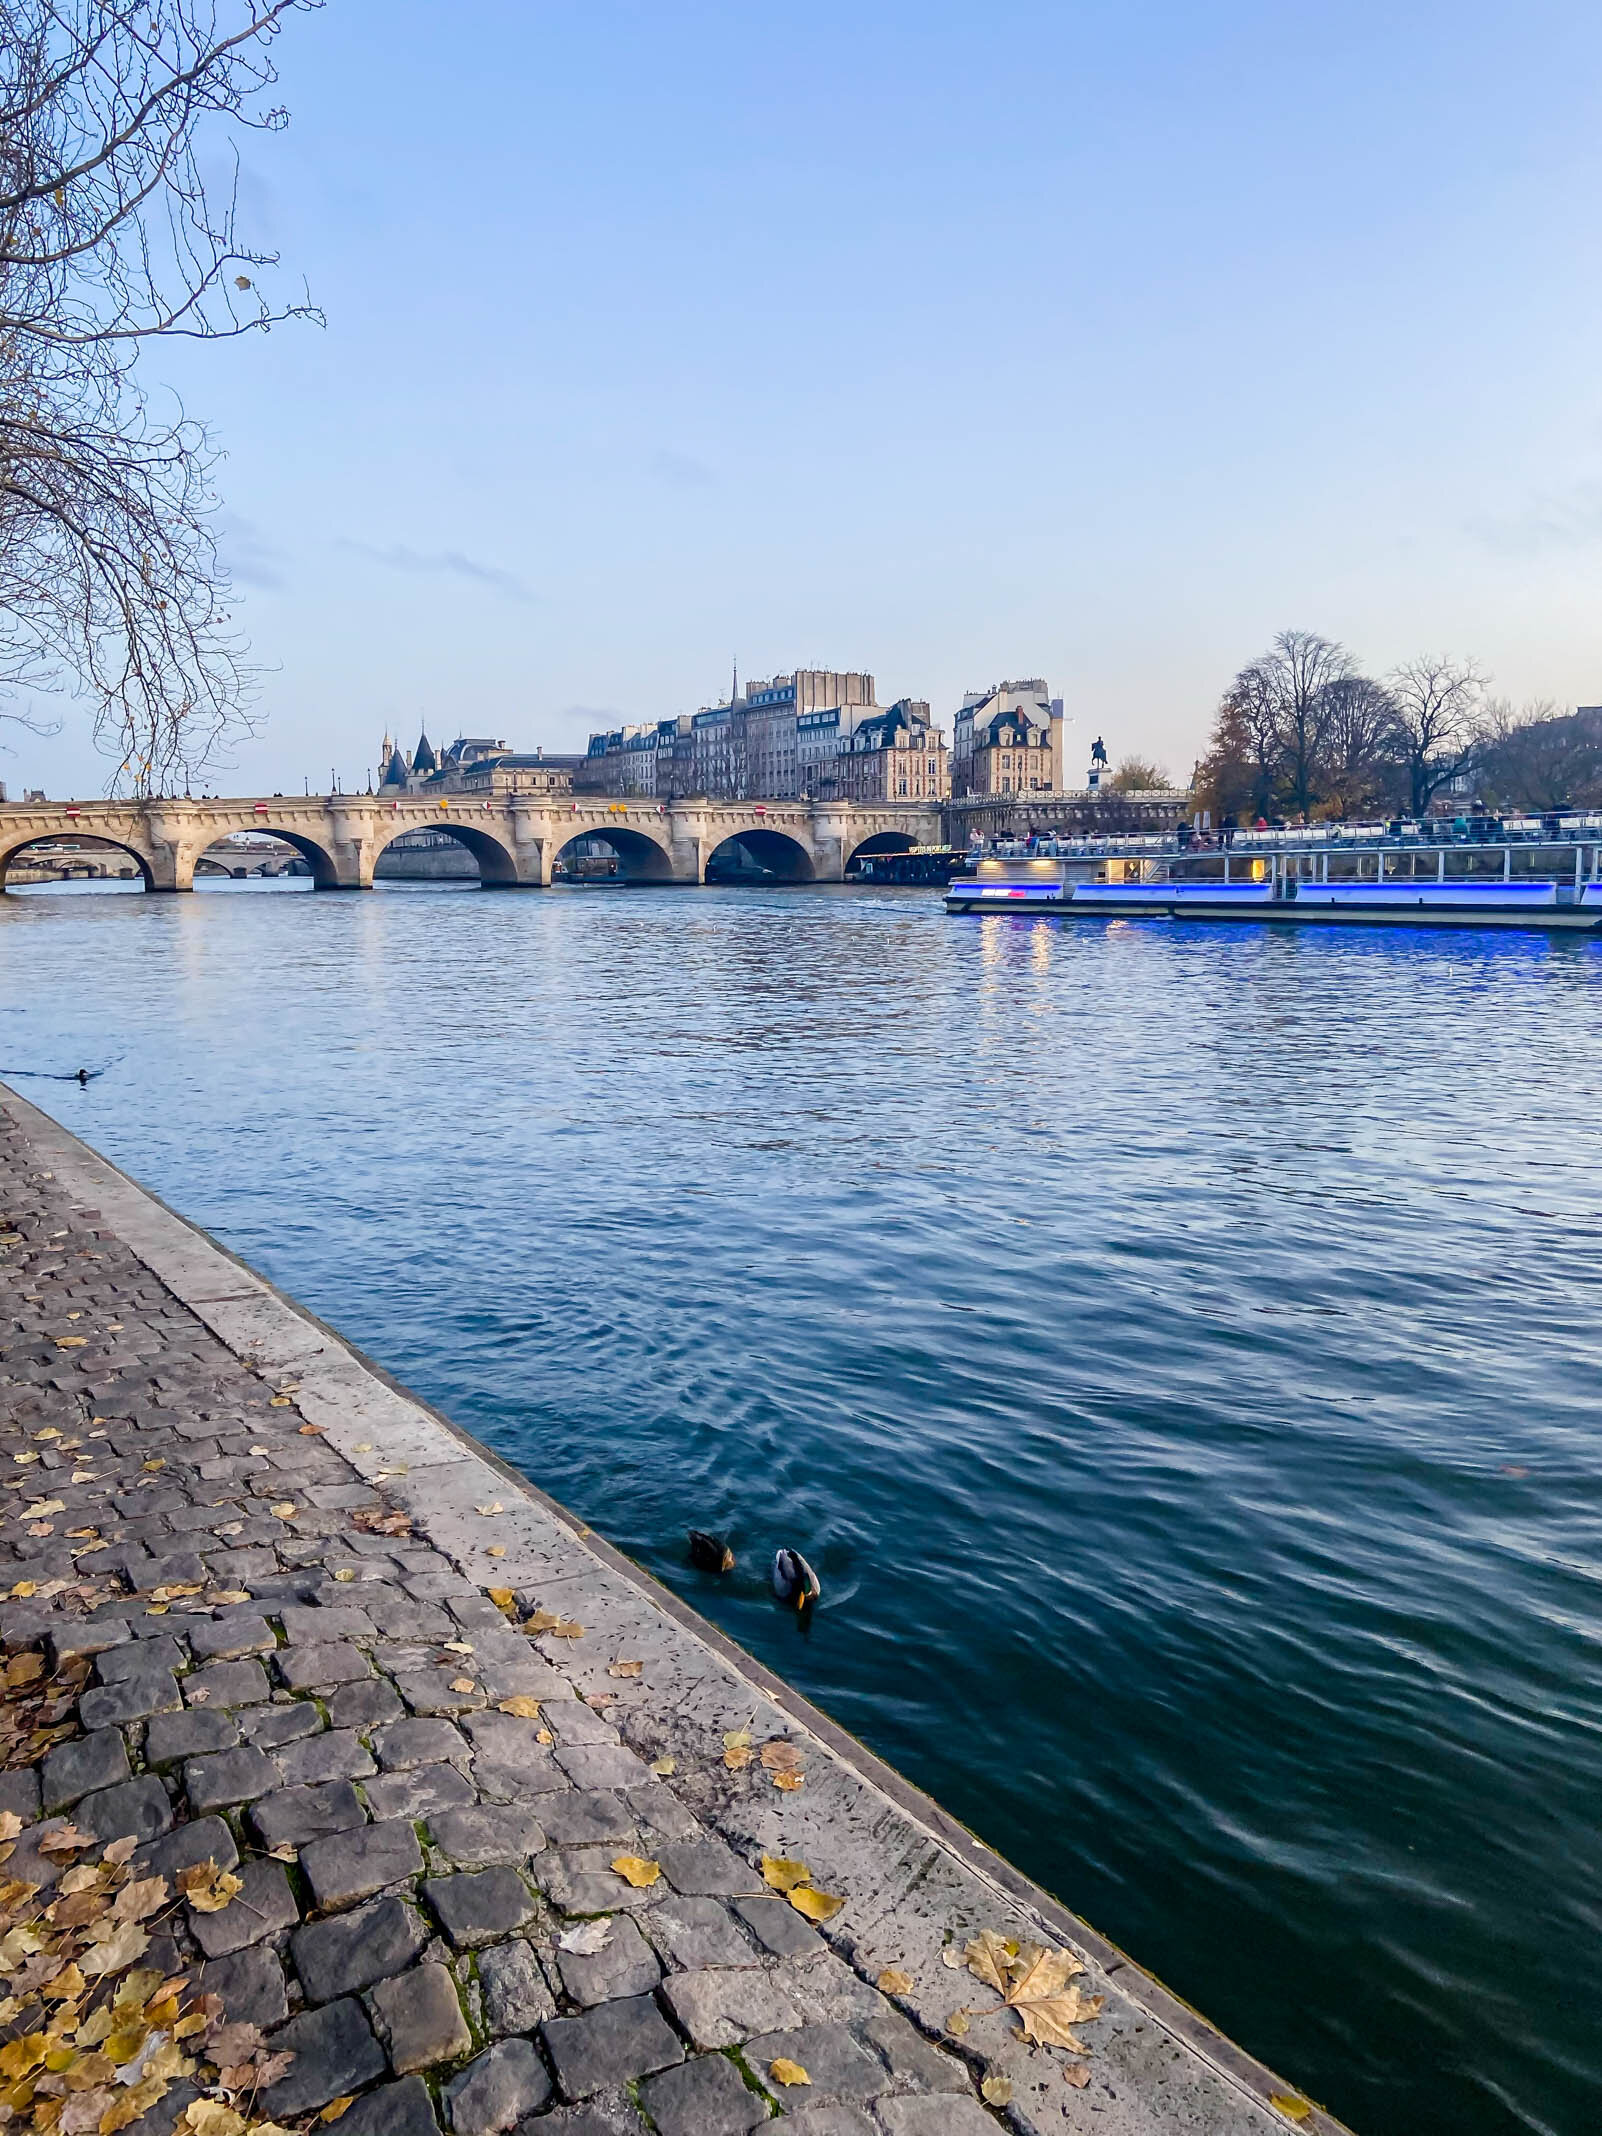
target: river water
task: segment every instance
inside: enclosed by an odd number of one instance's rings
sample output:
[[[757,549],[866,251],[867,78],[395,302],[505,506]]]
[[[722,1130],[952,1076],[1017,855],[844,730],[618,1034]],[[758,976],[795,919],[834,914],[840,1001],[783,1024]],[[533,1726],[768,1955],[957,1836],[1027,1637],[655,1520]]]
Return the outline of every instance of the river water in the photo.
[[[504,895],[399,885],[348,898],[252,883],[175,898],[42,890],[0,900],[0,1070],[108,1069],[88,1087],[19,1078],[18,1087],[246,1257],[660,1575],[1230,2032],[1369,2136],[1594,2129],[1602,2087],[1602,1421],[1602,1126],[1596,1100],[1602,949],[1540,937],[948,919],[933,892],[641,890]],[[767,1596],[765,1563],[781,1541],[813,1559],[826,1599],[806,1632]],[[727,1531],[740,1569],[720,1584],[683,1561],[688,1525]]]

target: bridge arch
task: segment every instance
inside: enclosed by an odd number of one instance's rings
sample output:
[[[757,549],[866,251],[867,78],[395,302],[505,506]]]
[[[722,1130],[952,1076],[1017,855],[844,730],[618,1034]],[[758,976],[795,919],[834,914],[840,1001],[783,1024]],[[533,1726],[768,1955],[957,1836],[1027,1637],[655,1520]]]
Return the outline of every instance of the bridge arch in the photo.
[[[375,847],[373,857],[375,864],[383,852],[408,833],[423,831],[444,833],[470,853],[478,864],[481,888],[517,887],[521,880],[513,852],[502,840],[486,830],[448,817],[442,811],[439,816],[422,823],[396,823]]]
[[[333,854],[324,846],[304,833],[283,826],[265,815],[253,817],[238,827],[258,830],[282,841],[291,847],[310,865],[314,890],[320,891],[344,888]]]
[[[583,845],[594,844],[610,847],[616,861],[616,877],[623,882],[669,882],[675,880],[671,854],[659,839],[629,826],[605,820],[576,827],[553,856],[553,874],[559,865],[575,879],[581,879],[582,869],[577,865],[586,857],[576,850]]]
[[[910,833],[898,830],[887,830],[872,834],[854,845],[846,855],[845,872],[849,874],[859,859],[876,854],[901,853],[912,850],[918,842]]]
[[[77,845],[101,852],[124,854],[136,864],[143,890],[150,891],[156,886],[150,858],[132,845],[100,834],[32,831],[6,839],[0,845],[0,892],[7,888],[10,865],[31,847],[38,845],[58,845],[69,834]]]
[[[735,847],[743,848],[751,863],[777,881],[788,883],[811,882],[817,878],[812,852],[797,838],[763,824],[754,824],[728,833],[708,856],[706,869],[708,880],[714,879],[714,870],[725,867],[732,873],[739,867],[733,851]]]

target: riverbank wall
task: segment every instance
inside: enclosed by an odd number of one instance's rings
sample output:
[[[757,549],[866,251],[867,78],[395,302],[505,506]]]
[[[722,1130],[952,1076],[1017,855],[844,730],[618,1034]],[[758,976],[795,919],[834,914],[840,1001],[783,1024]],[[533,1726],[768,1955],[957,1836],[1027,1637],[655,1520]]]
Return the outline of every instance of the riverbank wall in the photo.
[[[1337,2136],[1340,2128],[574,1516],[66,1130],[0,1085],[1,1438],[58,1517],[0,1531],[9,1577],[0,1622],[9,1650],[99,1655],[80,1719],[111,1783],[70,1800],[30,1798],[18,1852],[37,1862],[41,1809],[164,1845],[210,1819],[261,1899],[243,1945],[271,2041],[301,2057],[264,2108],[281,2118],[353,2093],[349,2136],[485,2136],[482,2097],[520,2086],[518,2124],[603,2136],[744,2129],[775,2115],[803,2136],[979,2136],[988,2129],[1136,2136],[1259,2136],[1287,2126]],[[1042,2044],[965,1957],[990,1937],[1055,1953],[1078,2010],[1066,2044]],[[390,1971],[367,1979],[322,1962],[333,1941],[384,1906]],[[100,1442],[86,1471],[54,1450],[56,1435]],[[195,1915],[176,1952],[190,1960],[214,1933]],[[130,1674],[124,1651],[143,1639],[160,1665]],[[588,1953],[570,1940],[591,1919],[611,1924]],[[402,2007],[425,2012],[411,2038],[392,2021]]]

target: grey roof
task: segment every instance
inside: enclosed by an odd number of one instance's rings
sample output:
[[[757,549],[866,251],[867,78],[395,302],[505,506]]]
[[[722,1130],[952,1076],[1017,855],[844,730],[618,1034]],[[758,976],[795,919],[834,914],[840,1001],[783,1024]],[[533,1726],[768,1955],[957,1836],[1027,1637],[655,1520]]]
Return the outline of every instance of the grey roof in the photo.
[[[438,767],[438,760],[425,732],[421,733],[418,745],[413,757],[412,769],[415,774],[435,771]]]

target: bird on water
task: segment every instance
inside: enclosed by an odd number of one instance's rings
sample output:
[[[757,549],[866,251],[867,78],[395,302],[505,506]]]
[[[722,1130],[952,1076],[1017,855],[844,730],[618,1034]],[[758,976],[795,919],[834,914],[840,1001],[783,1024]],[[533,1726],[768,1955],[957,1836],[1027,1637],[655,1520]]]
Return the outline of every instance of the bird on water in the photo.
[[[783,1602],[799,1610],[804,1610],[817,1600],[821,1592],[818,1577],[804,1557],[798,1552],[782,1547],[775,1553],[772,1571],[772,1583],[775,1594]]]
[[[736,1562],[732,1549],[721,1539],[698,1530],[690,1530],[688,1538],[690,1562],[699,1570],[721,1574],[733,1570]]]

